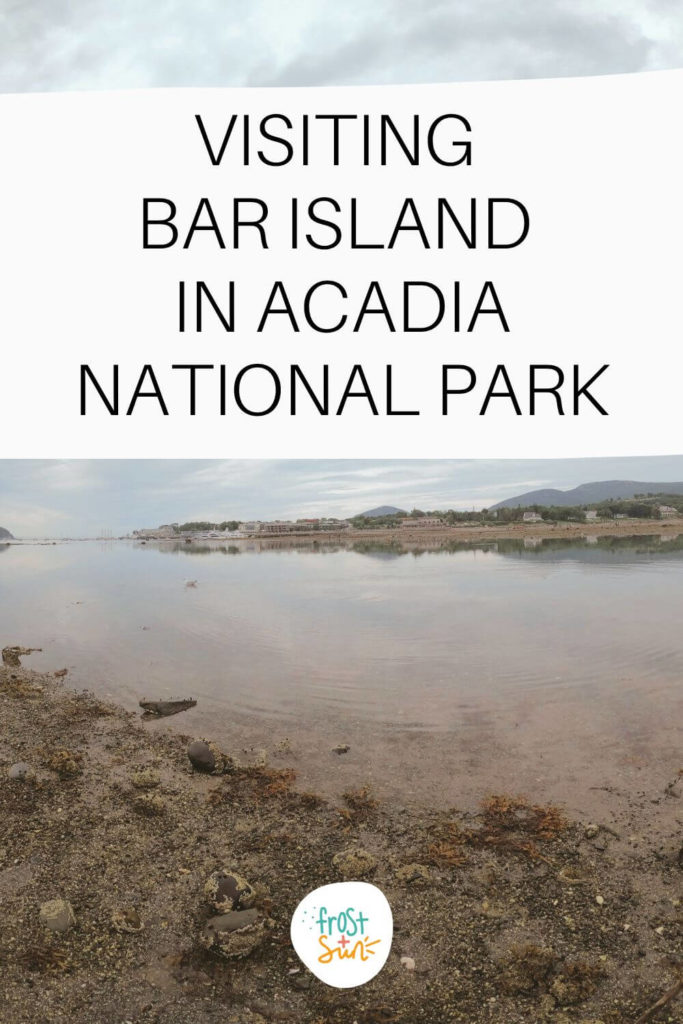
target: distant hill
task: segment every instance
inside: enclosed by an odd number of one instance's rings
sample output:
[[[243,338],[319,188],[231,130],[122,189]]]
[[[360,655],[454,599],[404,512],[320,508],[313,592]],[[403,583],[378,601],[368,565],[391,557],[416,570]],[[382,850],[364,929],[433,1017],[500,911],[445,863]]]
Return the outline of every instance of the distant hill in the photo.
[[[374,518],[395,515],[397,514],[404,515],[408,514],[403,510],[393,506],[380,506],[359,514],[366,518]]]
[[[11,533],[6,529],[0,526],[0,539],[11,540],[15,539]]]
[[[557,489],[543,489],[527,492],[512,498],[507,499],[491,507],[491,511],[507,507],[512,508],[535,505],[552,506],[574,506],[590,504],[608,500],[629,499],[638,494],[660,494],[683,495],[683,482],[644,482],[615,480],[587,483],[565,491]]]

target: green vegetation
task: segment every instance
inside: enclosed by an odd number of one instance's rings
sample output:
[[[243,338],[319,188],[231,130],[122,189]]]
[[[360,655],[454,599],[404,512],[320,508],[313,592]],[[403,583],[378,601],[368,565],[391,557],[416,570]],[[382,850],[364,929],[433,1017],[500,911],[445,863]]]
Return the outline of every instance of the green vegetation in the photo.
[[[452,509],[424,511],[420,509],[414,509],[407,515],[403,513],[376,517],[356,516],[350,520],[353,528],[361,530],[399,528],[405,518],[439,517],[448,527],[466,523],[486,525],[515,523],[522,521],[525,512],[537,512],[545,522],[585,522],[585,511],[594,510],[600,519],[613,519],[617,517],[658,520],[662,518],[658,506],[667,505],[683,516],[683,495],[673,495],[665,493],[649,493],[635,496],[631,499],[612,499],[587,505],[567,506],[549,506],[537,505],[500,508],[494,511],[486,509],[481,510],[457,511]]]
[[[225,530],[234,531],[239,528],[239,521],[231,520],[233,521],[224,521],[220,523],[202,522],[189,522],[178,525],[174,523],[174,529],[176,533],[194,532],[223,531]]]

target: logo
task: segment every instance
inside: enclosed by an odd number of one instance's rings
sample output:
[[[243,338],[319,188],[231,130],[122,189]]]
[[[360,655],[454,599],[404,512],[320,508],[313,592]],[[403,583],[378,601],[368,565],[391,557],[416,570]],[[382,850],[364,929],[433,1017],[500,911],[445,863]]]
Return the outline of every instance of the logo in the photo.
[[[393,934],[393,919],[390,906],[384,894],[375,886],[369,883],[353,881],[330,884],[313,890],[298,905],[291,921],[291,940],[297,954],[308,969],[324,983],[339,988],[350,988],[365,984],[378,974],[384,965],[390,952]]]

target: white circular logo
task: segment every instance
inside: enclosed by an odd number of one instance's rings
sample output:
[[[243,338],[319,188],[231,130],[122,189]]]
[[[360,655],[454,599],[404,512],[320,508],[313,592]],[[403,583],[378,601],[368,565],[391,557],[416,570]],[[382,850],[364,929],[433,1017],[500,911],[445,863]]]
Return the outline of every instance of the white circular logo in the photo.
[[[390,905],[380,889],[366,882],[351,881],[325,885],[310,892],[298,905],[291,921],[291,939],[296,953],[310,971],[324,983],[339,988],[355,987],[366,983],[378,974],[384,965],[390,952],[393,934],[393,919]]]

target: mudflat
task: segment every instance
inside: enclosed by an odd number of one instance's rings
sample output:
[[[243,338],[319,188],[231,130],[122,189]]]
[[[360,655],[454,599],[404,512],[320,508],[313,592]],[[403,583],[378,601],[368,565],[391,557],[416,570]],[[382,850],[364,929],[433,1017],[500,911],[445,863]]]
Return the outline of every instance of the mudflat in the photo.
[[[478,809],[410,808],[379,799],[360,778],[336,800],[303,790],[296,775],[296,748],[274,740],[264,724],[263,748],[224,750],[213,775],[195,770],[186,753],[193,736],[146,726],[138,715],[84,692],[73,691],[53,676],[10,665],[0,667],[0,881],[3,1024],[64,1020],[74,1024],[175,1024],[293,1022],[297,1024],[422,1024],[547,1021],[551,1024],[621,1024],[680,1020],[683,778],[679,774],[615,804],[609,820],[573,820],[562,808],[537,802],[534,792],[482,792]],[[299,900],[314,887],[346,877],[362,877],[379,885],[391,904],[396,926],[392,950],[384,970],[365,987],[345,991],[325,987],[297,959],[289,939],[289,920]],[[209,875],[220,868],[237,872],[254,889],[258,940],[242,959],[224,960],[198,940],[211,911],[204,889]],[[69,903],[57,932],[45,923],[56,920],[54,900]],[[339,761],[347,754],[325,748],[320,754]]]

